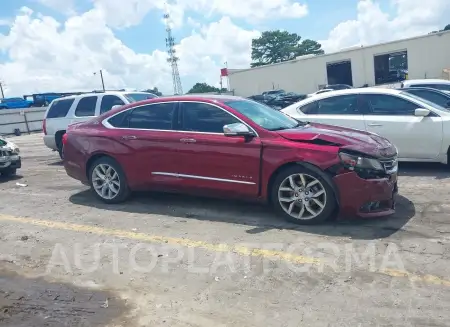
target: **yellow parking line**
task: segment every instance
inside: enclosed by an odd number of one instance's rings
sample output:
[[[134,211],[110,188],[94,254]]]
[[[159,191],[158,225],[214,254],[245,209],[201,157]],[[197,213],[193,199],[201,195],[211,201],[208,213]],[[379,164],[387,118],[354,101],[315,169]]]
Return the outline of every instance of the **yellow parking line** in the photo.
[[[197,241],[186,239],[151,235],[143,233],[112,229],[93,226],[51,221],[29,218],[4,215],[0,215],[0,221],[11,221],[50,228],[73,231],[86,232],[101,235],[105,235],[155,243],[163,243],[195,248],[200,248],[216,252],[233,252],[242,255],[258,256],[270,258],[278,258],[290,262],[300,264],[310,264],[317,265],[320,261],[314,258],[297,255],[281,251],[270,250],[257,248],[251,248],[240,246],[236,246],[225,244],[214,244],[202,241]]]
[[[215,252],[231,252],[246,256],[280,259],[287,262],[298,264],[307,264],[318,265],[322,262],[316,258],[303,256],[281,251],[271,250],[224,244],[215,244],[202,241],[196,241],[187,239],[152,235],[136,232],[85,225],[71,223],[51,221],[31,218],[13,216],[0,214],[0,221],[9,221],[56,229],[90,233],[98,235],[104,235],[155,243],[162,243],[194,248],[199,248]],[[412,281],[419,281],[436,285],[450,286],[450,281],[434,275],[417,275],[405,271],[390,269],[377,272],[393,277],[400,278],[407,278]]]

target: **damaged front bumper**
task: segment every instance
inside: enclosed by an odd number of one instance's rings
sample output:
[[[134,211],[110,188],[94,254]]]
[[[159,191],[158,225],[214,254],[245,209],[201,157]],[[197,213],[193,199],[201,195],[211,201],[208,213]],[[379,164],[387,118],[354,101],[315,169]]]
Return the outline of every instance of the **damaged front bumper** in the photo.
[[[21,167],[21,159],[20,155],[16,154],[11,154],[6,151],[4,151],[0,150],[0,172],[7,170],[16,169],[22,168]]]
[[[371,179],[364,179],[360,177],[354,172],[348,172],[334,177],[334,181],[339,191],[340,213],[340,217],[356,217],[368,218],[386,216],[395,213],[395,199],[398,192],[397,179],[397,173],[390,174],[383,178]]]

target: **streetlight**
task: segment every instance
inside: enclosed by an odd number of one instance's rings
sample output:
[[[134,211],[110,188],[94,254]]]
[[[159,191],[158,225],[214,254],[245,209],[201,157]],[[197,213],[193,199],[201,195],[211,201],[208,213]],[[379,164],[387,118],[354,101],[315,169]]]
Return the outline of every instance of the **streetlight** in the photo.
[[[103,77],[102,70],[98,71],[100,72],[100,74],[102,85],[103,91],[105,91],[105,86]],[[92,74],[96,75],[97,73],[95,72]]]

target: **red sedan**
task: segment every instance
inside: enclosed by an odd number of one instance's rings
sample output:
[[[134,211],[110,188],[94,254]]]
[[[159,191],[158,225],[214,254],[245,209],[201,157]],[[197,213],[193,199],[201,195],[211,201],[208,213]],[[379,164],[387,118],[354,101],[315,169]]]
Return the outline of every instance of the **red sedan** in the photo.
[[[268,201],[289,220],[296,223],[310,224],[323,221],[339,213],[346,216],[375,217],[394,213],[394,196],[397,191],[397,150],[389,141],[375,134],[344,128],[298,121],[260,103],[238,97],[209,96],[179,96],[159,98],[135,103],[114,109],[90,121],[71,125],[64,138],[65,154],[64,165],[68,175],[90,186],[97,197],[107,203],[117,203],[125,200],[132,191],[155,189],[159,190],[211,195],[227,198],[233,197]]]

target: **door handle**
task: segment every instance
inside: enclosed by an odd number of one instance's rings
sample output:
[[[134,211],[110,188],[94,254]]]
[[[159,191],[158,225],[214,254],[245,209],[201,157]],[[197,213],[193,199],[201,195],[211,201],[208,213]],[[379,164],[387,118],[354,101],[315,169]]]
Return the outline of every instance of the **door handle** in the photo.
[[[375,127],[380,126],[384,126],[381,124],[373,123],[369,123],[371,124],[368,124],[368,126]]]
[[[195,139],[189,138],[184,138],[180,139],[180,142],[185,143],[195,143],[196,141]]]
[[[127,135],[120,137],[124,140],[133,140],[137,139],[137,136],[131,135]]]

